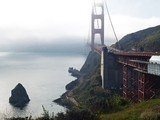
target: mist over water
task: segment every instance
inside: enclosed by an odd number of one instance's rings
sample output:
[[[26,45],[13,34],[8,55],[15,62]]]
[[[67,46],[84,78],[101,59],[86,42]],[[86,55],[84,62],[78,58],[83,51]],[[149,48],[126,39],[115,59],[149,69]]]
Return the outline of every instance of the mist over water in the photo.
[[[52,102],[54,99],[59,98],[61,94],[65,93],[65,85],[71,81],[75,79],[76,78],[74,78],[68,74],[68,69],[69,67],[73,67],[77,69],[80,69],[84,62],[86,57],[83,53],[81,54],[62,52],[63,53],[49,52],[0,52],[0,115],[15,116],[27,116],[31,115],[35,117],[40,116],[43,111],[42,106],[43,104],[47,111],[48,110],[55,113],[60,112],[65,110],[66,109]],[[9,98],[11,95],[11,90],[19,83],[20,83],[25,87],[28,94],[31,100],[27,106],[22,110],[16,108],[9,104]]]

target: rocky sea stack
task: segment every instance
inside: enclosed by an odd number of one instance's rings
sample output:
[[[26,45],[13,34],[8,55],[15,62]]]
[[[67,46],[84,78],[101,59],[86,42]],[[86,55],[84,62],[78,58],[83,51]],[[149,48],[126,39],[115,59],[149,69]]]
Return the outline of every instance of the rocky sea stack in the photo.
[[[9,104],[10,102],[13,106],[18,107],[22,109],[30,100],[27,93],[25,89],[22,85],[23,84],[18,83],[18,84],[11,92],[11,97],[9,99]]]

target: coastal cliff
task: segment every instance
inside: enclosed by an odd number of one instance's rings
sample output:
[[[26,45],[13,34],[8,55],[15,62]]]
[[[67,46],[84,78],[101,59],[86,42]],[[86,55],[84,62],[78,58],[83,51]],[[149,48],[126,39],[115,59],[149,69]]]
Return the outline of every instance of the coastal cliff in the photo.
[[[98,115],[102,113],[108,113],[118,111],[123,109],[128,106],[129,102],[129,101],[121,97],[112,91],[103,89],[102,86],[102,81],[100,73],[100,60],[101,56],[97,53],[93,51],[91,51],[88,55],[86,60],[80,71],[80,77],[77,79],[69,83],[66,87],[67,92],[62,95],[61,98],[54,100],[54,102],[55,102],[70,109],[70,110],[81,109],[87,109],[89,112],[90,110],[92,114]]]
[[[62,97],[53,101],[55,102],[70,109],[77,107],[80,108],[85,108],[87,107],[92,109],[93,111],[91,112],[97,112],[93,110],[97,110],[96,107],[98,107],[103,111],[104,109],[100,108],[103,106],[99,105],[99,102],[102,102],[108,99],[110,99],[111,94],[110,91],[102,89],[101,84],[102,84],[101,80],[100,71],[100,55],[95,52],[91,51],[88,55],[88,56],[85,62],[80,71],[80,77],[77,79],[69,83],[66,87],[67,92],[66,92],[61,96]],[[93,108],[94,107],[96,108]]]
[[[61,96],[62,97],[53,101],[59,104],[67,107],[70,108],[76,105],[74,104],[78,105],[77,103],[79,103],[80,101],[76,100],[78,99],[77,96],[81,95],[79,94],[83,94],[80,92],[83,92],[89,84],[89,78],[95,73],[99,70],[100,66],[100,55],[99,55],[95,52],[91,51],[88,55],[86,60],[79,73],[79,78],[75,79],[77,80],[72,81],[68,84],[66,85],[66,89],[67,91]],[[100,86],[101,82],[102,81],[96,81],[98,82],[94,84],[99,84]],[[77,102],[74,101],[79,101],[76,103]],[[77,99],[75,100],[76,97]]]

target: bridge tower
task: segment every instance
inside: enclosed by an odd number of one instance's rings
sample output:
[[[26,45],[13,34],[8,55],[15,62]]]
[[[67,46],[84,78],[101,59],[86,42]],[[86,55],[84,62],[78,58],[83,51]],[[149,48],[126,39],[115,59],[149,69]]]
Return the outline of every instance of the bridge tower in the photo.
[[[92,12],[91,27],[91,49],[93,50],[95,43],[95,35],[98,34],[100,35],[101,45],[104,45],[104,4],[102,1],[98,3],[94,3],[94,5],[92,7]]]

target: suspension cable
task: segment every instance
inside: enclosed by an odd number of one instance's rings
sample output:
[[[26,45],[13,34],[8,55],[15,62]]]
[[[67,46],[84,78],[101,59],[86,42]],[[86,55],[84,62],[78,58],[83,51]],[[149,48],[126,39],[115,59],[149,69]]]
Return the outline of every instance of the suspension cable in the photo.
[[[91,30],[90,27],[91,27],[89,23],[88,35],[87,38],[88,42],[87,40],[87,45],[89,45],[90,35]]]
[[[104,2],[107,12],[111,26],[115,37],[118,45],[119,50],[120,48],[120,46],[118,38],[116,34],[116,32],[113,25],[109,11],[106,0],[104,0]]]

